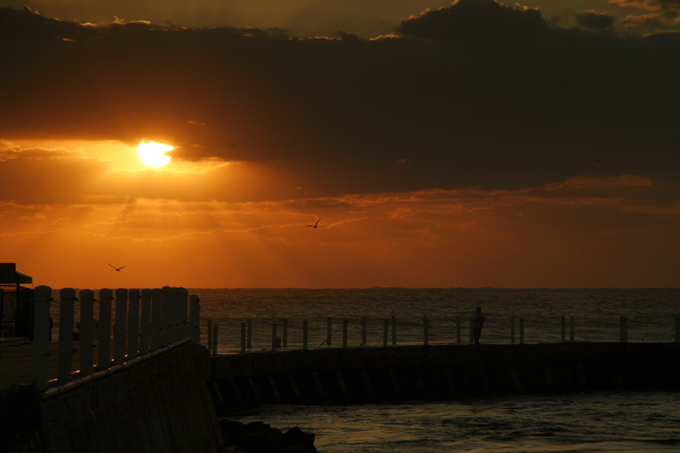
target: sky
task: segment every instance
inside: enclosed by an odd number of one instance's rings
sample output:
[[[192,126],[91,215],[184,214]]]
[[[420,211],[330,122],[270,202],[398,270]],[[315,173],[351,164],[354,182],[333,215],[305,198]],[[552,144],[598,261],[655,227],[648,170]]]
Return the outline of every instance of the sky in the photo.
[[[508,5],[491,0],[458,0],[454,3],[419,0],[335,1],[300,0],[95,1],[0,2],[0,262],[13,262],[38,285],[81,288],[226,287],[679,287],[680,225],[680,0],[540,0]],[[172,146],[169,164],[154,169],[139,161],[136,147],[144,140]]]

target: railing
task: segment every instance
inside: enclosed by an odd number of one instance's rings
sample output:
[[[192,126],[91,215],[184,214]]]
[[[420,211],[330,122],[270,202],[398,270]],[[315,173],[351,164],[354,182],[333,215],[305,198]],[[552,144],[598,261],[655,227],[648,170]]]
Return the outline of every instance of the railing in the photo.
[[[200,343],[200,309],[198,296],[193,295],[189,298],[185,288],[164,287],[155,289],[116,289],[115,293],[110,289],[98,290],[99,300],[95,299],[95,291],[88,289],[80,290],[77,298],[75,289],[67,288],[59,290],[59,331],[57,383],[62,386],[73,380],[73,352],[79,352],[80,376],[87,376],[96,371],[101,371],[154,352],[159,349],[187,338]],[[47,387],[50,352],[50,334],[51,328],[50,305],[53,300],[50,286],[38,286],[35,290],[33,376],[36,385],[43,390]],[[74,329],[76,302],[79,302],[80,319],[78,333]],[[99,320],[95,322],[94,309],[97,301]],[[95,363],[94,348],[98,349],[97,363]],[[115,313],[115,323],[112,325],[112,313]]]
[[[274,320],[271,324],[271,344],[268,338],[264,344],[271,348],[253,347],[253,336],[254,329],[253,320],[249,319],[240,323],[240,345],[234,345],[225,349],[231,353],[245,353],[253,351],[276,351],[280,348],[289,349],[304,349],[330,347],[341,337],[342,347],[347,348],[350,342],[348,325],[351,320],[341,319],[342,324],[338,327],[333,325],[334,318],[328,317],[326,321],[325,338],[321,344],[309,345],[309,324],[307,320],[302,321],[302,332],[298,331],[296,336],[301,339],[301,343],[294,345],[289,345],[289,323],[287,318]],[[389,319],[383,319],[382,326],[382,343],[371,342],[371,346],[380,347],[396,346],[398,342],[398,326],[397,317],[393,316]],[[459,315],[455,320],[454,330],[445,343],[461,343],[463,338],[467,337],[467,343],[474,344],[472,320],[470,320],[465,333],[462,326],[467,323]],[[509,320],[509,340],[511,344],[525,344],[525,318],[512,316]],[[576,322],[574,316],[562,316],[560,324],[562,342],[574,342],[576,335]],[[208,319],[207,344],[212,356],[218,355],[218,342],[219,326],[212,319]],[[419,338],[415,344],[429,345],[432,341],[430,333],[431,323],[428,316],[423,316]],[[623,342],[628,342],[629,325],[627,316],[620,316],[618,324],[618,341]],[[360,342],[353,338],[353,343],[362,346],[368,345],[367,338],[367,317],[361,317],[361,323]],[[680,342],[680,316],[675,316],[674,331],[674,342]],[[401,344],[414,344],[412,340]],[[353,331],[358,332],[358,327]],[[260,335],[261,341],[264,335]]]

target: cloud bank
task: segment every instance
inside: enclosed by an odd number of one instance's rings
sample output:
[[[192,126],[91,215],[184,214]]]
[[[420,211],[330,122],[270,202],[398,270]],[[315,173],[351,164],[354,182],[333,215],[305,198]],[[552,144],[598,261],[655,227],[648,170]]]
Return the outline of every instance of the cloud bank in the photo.
[[[0,8],[0,237],[7,262],[30,258],[37,280],[43,273],[68,286],[74,275],[87,275],[81,264],[100,261],[135,262],[140,272],[127,285],[167,284],[193,286],[659,286],[678,285],[674,267],[680,211],[678,178],[680,34],[655,32],[645,36],[618,36],[612,15],[589,9],[576,16],[582,28],[559,28],[536,8],[503,5],[492,0],[461,0],[402,19],[391,34],[364,40],[347,29],[330,38],[298,38],[279,28],[196,28],[143,21],[88,25],[45,17],[27,9]],[[142,139],[170,144],[177,170],[151,170],[123,162]],[[675,21],[670,4],[619,3],[646,12],[648,24]],[[323,218],[313,236],[305,225]],[[108,272],[95,280],[110,285]]]
[[[131,22],[96,28],[47,19],[27,11],[2,9],[4,70],[1,76],[4,107],[0,113],[0,138],[13,139],[27,138],[117,140],[133,144],[145,137],[174,144],[176,159],[211,159],[259,164],[285,175],[291,186],[314,187],[319,195],[461,187],[510,188],[560,181],[594,171],[593,158],[605,162],[608,175],[631,173],[673,179],[677,159],[679,93],[675,86],[680,74],[678,59],[667,57],[679,52],[680,35],[670,34],[631,38],[549,27],[537,9],[503,6],[492,0],[460,0],[449,7],[405,19],[397,29],[399,36],[372,40],[294,39],[280,31],[224,28],[192,29]],[[286,192],[273,187],[271,196]]]

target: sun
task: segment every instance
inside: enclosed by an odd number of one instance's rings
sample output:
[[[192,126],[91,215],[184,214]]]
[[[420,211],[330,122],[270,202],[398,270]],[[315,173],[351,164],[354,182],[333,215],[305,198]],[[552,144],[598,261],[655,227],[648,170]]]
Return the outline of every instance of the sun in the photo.
[[[148,166],[153,167],[161,167],[167,164],[171,160],[171,156],[164,155],[164,153],[173,149],[172,146],[154,142],[155,141],[148,141],[142,140],[137,148],[137,153],[140,160],[142,162]]]

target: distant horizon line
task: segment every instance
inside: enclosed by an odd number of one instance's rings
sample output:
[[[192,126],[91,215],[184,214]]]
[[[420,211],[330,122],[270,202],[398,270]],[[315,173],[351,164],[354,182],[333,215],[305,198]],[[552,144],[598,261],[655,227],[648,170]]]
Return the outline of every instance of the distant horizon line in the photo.
[[[611,286],[595,287],[546,287],[542,286],[530,287],[503,287],[499,286],[467,287],[463,286],[447,287],[426,287],[388,286],[354,287],[213,287],[191,286],[170,286],[174,288],[183,288],[187,290],[366,290],[387,289],[410,290],[680,290],[680,287],[669,286],[651,287],[615,287]],[[171,285],[137,287],[139,286],[125,287],[120,286],[95,288],[89,287],[73,287],[69,286],[61,287],[53,287],[49,285],[35,285],[33,289],[38,286],[50,286],[53,290],[70,289],[78,290],[87,289],[91,290],[112,289],[160,289]]]

